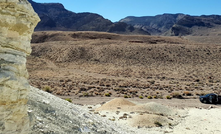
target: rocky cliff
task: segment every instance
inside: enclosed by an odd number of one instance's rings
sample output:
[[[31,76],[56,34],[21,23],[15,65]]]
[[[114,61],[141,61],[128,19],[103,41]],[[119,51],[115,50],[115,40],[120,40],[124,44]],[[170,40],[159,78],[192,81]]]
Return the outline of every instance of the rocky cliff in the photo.
[[[27,97],[30,86],[27,80],[28,74],[26,68],[26,57],[31,51],[30,42],[33,31],[39,20],[38,16],[34,11],[31,5],[25,0],[0,0],[0,134],[24,134],[28,133],[29,129],[29,118],[27,112]]]

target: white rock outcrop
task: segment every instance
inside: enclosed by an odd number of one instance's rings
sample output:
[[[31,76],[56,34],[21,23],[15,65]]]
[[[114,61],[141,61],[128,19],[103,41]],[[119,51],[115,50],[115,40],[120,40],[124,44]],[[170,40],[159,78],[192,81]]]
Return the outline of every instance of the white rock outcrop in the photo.
[[[31,53],[31,49],[30,44],[31,36],[35,27],[40,20],[38,16],[34,11],[32,7],[27,0],[0,0],[0,134],[24,134],[29,133],[29,119],[27,111],[27,98],[30,86],[27,80],[28,74],[26,68],[26,56]]]
[[[31,87],[28,104],[29,108],[29,114],[32,125],[30,134],[86,134],[135,134],[136,132],[129,130],[129,127],[119,125],[114,122],[104,118],[99,115],[95,114],[87,108],[88,107],[72,104],[65,100],[59,98],[41,90],[33,87]]]

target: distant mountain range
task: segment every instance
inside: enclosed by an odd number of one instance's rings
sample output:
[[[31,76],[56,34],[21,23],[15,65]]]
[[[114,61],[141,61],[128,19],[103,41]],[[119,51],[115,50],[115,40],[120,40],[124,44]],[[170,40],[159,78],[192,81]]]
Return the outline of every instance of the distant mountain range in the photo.
[[[120,22],[123,22],[132,25],[137,28],[140,28],[146,31],[147,31],[153,35],[168,35],[172,36],[189,35],[200,35],[204,34],[206,35],[210,34],[212,30],[221,28],[221,16],[219,15],[211,15],[193,16],[182,14],[162,14],[164,15],[150,16],[140,17],[136,17],[130,16],[120,20]]]
[[[76,13],[66,10],[62,4],[58,3],[37,3],[31,0],[27,0],[31,3],[35,11],[39,16],[41,20],[37,26],[35,30],[38,31],[58,30],[67,31],[99,31],[116,33],[129,34],[144,34],[149,35],[149,33],[139,28],[136,28],[123,22],[120,22],[114,23],[107,19],[105,19],[100,15],[92,13]]]
[[[208,36],[209,35],[217,35],[217,34],[221,35],[219,31],[221,30],[221,15],[212,15],[192,16],[184,14],[165,14],[153,16],[149,16],[139,17],[129,16],[123,19],[118,22],[114,23],[109,20],[104,18],[100,15],[92,13],[76,13],[66,10],[62,4],[58,3],[37,3],[31,0],[28,0],[32,5],[34,9],[39,16],[41,20],[37,26],[35,30],[38,31],[46,31],[50,30],[53,31],[57,30],[68,31],[98,31],[116,33],[124,34],[128,34],[163,35],[172,36],[195,35],[200,36],[204,35]]]

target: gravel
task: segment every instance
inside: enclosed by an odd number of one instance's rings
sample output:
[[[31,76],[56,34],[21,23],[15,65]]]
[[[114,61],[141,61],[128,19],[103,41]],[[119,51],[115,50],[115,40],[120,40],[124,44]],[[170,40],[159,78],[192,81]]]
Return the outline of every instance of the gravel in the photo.
[[[136,133],[118,125],[112,121],[103,118],[98,115],[89,112],[85,107],[73,104],[65,100],[63,100],[48,93],[33,87],[31,87],[28,104],[29,109],[28,111],[31,122],[31,130],[30,134],[72,134],[84,133],[97,134],[129,134]]]

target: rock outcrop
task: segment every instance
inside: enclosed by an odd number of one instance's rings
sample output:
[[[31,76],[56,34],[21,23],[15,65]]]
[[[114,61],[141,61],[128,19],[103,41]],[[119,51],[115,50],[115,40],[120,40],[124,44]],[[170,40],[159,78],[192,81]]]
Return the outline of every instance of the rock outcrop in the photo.
[[[29,90],[30,86],[27,80],[28,74],[26,68],[26,56],[31,53],[31,49],[30,44],[31,36],[35,27],[40,20],[27,0],[0,0],[0,134],[24,134],[29,133],[29,119],[27,111],[27,97]]]

